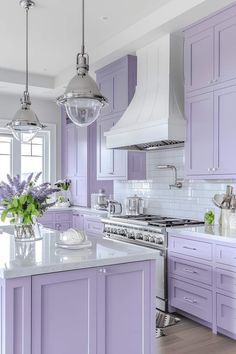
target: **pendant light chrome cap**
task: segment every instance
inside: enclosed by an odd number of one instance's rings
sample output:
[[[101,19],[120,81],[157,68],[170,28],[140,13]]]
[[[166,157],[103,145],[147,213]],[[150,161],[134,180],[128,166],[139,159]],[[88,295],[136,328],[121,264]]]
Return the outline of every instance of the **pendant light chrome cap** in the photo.
[[[107,100],[100,92],[96,83],[90,75],[86,72],[82,74],[79,73],[72,78],[67,87],[64,94],[57,98],[57,103],[65,106],[68,115],[73,122],[74,123],[79,126],[88,126],[96,120],[99,115],[102,108],[107,104]]]

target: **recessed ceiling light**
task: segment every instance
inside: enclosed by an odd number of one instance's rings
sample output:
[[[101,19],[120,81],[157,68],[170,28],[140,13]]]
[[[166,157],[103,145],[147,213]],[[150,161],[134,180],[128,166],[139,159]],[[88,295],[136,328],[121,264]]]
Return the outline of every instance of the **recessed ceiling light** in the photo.
[[[108,19],[108,17],[106,16],[101,16],[100,19],[102,21],[107,21]]]

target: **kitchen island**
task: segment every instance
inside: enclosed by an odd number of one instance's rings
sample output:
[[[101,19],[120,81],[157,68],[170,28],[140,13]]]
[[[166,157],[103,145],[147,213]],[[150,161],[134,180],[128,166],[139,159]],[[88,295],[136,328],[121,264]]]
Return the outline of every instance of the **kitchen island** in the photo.
[[[12,235],[1,233],[0,239],[0,354],[121,354],[154,354],[155,327],[155,260],[156,254],[151,250],[110,240],[104,240],[100,238],[92,238],[92,248],[80,250],[67,250],[55,247],[55,242],[58,236],[56,231],[45,231],[43,240],[31,243],[16,243]]]

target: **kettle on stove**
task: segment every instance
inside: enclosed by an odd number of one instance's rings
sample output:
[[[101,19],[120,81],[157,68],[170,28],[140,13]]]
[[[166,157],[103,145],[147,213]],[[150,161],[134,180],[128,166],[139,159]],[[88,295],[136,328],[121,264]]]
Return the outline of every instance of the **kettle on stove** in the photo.
[[[134,195],[134,196],[126,198],[126,214],[129,215],[133,215],[135,216],[140,215],[144,213],[144,200],[136,195]]]

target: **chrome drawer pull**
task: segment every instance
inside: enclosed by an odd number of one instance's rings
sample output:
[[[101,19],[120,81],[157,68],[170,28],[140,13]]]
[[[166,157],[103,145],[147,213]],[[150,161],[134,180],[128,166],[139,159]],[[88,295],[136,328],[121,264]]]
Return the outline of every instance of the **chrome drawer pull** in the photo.
[[[183,271],[193,274],[199,274],[195,271],[190,270],[186,268],[182,270],[185,270]]]
[[[186,297],[184,297],[184,300],[193,304],[197,303],[197,300],[193,299],[195,300],[190,299]]]
[[[196,248],[192,248],[187,246],[183,246],[183,248],[190,250],[192,250],[196,251],[197,249]]]

